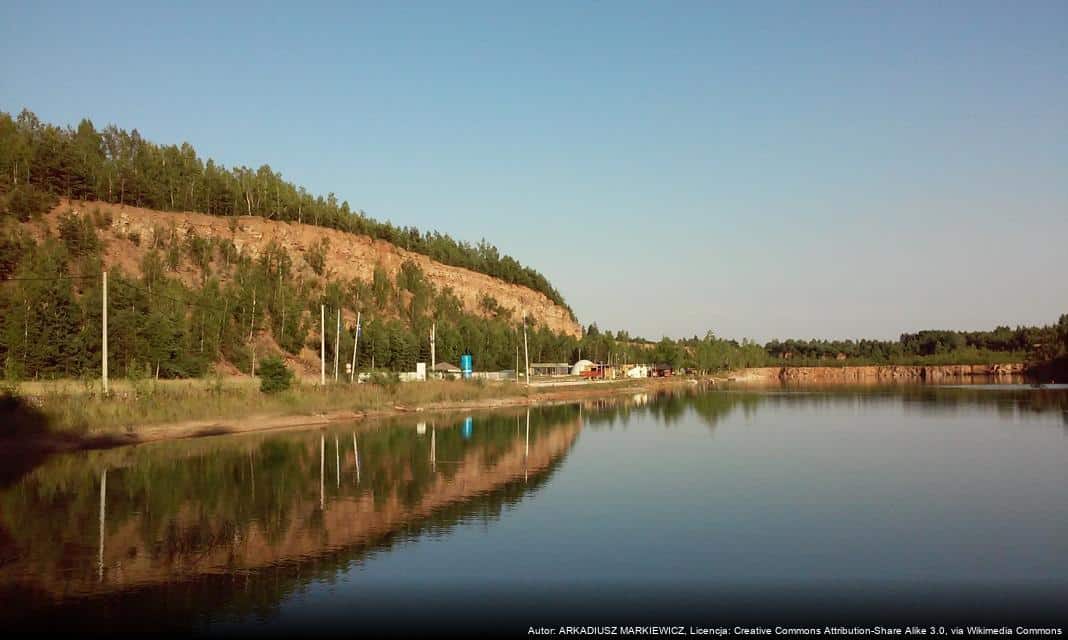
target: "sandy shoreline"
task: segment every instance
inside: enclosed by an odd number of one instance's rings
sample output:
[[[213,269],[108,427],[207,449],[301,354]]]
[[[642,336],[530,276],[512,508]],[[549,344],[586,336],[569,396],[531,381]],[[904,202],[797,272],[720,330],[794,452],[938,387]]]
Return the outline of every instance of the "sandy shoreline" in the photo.
[[[395,405],[391,408],[360,411],[334,411],[311,415],[274,413],[233,418],[193,420],[154,424],[132,430],[104,428],[82,435],[60,432],[3,444],[9,454],[14,449],[51,453],[88,449],[110,448],[160,441],[279,430],[321,428],[334,423],[365,421],[401,416],[435,415],[468,411],[482,411],[515,407],[550,405],[590,398],[656,390],[696,384],[695,379],[681,378],[634,380],[565,387],[531,388],[526,395],[480,400],[437,402],[413,406]]]
[[[733,371],[725,376],[696,379],[687,377],[659,378],[566,384],[547,382],[517,389],[514,395],[482,399],[452,400],[361,410],[335,410],[318,413],[302,413],[277,410],[230,418],[208,418],[154,423],[132,428],[121,426],[101,427],[82,435],[61,429],[36,436],[0,440],[0,454],[16,455],[21,451],[52,453],[82,449],[105,448],[159,441],[289,429],[321,428],[334,423],[367,421],[405,415],[427,415],[544,405],[706,383],[730,382],[750,386],[777,385],[787,382],[814,384],[879,384],[934,380],[943,381],[1009,373],[1018,376],[1025,366],[1015,365],[964,365],[942,366],[878,365],[854,367],[765,367]]]

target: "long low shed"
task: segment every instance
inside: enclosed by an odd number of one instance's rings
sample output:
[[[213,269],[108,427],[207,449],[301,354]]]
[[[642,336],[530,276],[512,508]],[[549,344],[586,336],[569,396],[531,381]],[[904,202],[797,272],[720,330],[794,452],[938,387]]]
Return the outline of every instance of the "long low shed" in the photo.
[[[567,363],[531,363],[531,374],[538,376],[565,376],[571,374],[571,366]]]

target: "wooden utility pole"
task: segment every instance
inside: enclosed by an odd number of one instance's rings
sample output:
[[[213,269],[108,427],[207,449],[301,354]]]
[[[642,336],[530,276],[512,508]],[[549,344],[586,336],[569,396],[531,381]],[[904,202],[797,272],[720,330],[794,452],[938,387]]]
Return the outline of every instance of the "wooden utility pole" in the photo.
[[[101,473],[100,494],[99,527],[98,577],[99,581],[103,582],[104,572],[104,549],[105,531],[106,509],[106,486],[107,468],[105,467]]]
[[[254,334],[255,311],[256,307],[256,289],[253,290],[250,324],[249,342],[251,358],[250,375],[254,379],[255,377],[256,355],[255,344],[253,340]]]
[[[325,386],[325,303],[321,307],[321,378],[320,380],[321,386]]]
[[[284,335],[286,316],[286,309],[283,301],[283,307],[281,317],[281,325],[279,339],[280,345],[284,340]]]
[[[524,321],[523,331],[524,345],[525,373],[526,382],[528,387],[530,384],[530,373],[529,356],[527,336],[526,326]]]
[[[515,374],[515,378],[517,385],[519,382],[519,367],[520,363],[519,358],[519,347],[517,343],[516,348],[516,355]]]
[[[341,312],[340,307],[337,312],[337,322],[334,355],[334,373],[335,383],[338,383],[339,374],[338,367],[339,369],[340,334]]]
[[[431,367],[431,372],[433,372],[436,365],[436,323],[432,323],[430,334],[430,345]]]
[[[361,312],[358,310],[356,329],[350,375],[350,384],[356,379],[356,363],[358,342],[361,329]]]
[[[356,482],[359,483],[360,479],[360,461],[358,452],[357,443],[355,432],[353,432],[354,461],[355,465],[356,478]]]
[[[107,301],[107,272],[103,270],[102,281],[102,362],[102,385],[104,397],[109,394],[108,380],[108,319],[107,310],[108,306]]]
[[[256,299],[256,293],[255,288],[253,291],[251,312],[250,319],[250,326],[249,341],[253,340],[254,324],[255,319]]]

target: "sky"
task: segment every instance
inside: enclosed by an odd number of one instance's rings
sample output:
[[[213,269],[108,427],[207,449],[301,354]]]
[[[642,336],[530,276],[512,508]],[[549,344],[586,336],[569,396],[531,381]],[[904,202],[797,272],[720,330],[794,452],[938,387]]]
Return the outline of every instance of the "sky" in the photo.
[[[733,338],[889,338],[924,328],[976,329],[1055,322],[1068,308],[1068,13],[1067,2],[618,2],[245,3],[229,2],[7,2],[0,5],[0,110],[15,113],[26,107],[48,122],[75,125],[81,118],[131,129],[158,143],[190,142],[201,154],[230,166],[267,164],[314,194],[332,193],[374,217],[492,244],[548,276],[584,323],[653,338],[714,334]]]

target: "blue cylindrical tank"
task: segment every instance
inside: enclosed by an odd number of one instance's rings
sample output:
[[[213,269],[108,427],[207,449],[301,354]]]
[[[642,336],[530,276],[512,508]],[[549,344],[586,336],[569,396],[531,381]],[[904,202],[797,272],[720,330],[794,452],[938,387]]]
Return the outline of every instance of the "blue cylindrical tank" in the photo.
[[[471,378],[473,371],[473,359],[472,354],[466,353],[461,355],[460,362],[460,366],[463,378],[467,379]]]

